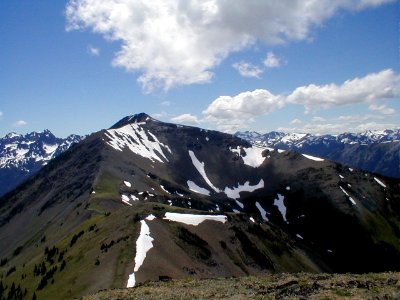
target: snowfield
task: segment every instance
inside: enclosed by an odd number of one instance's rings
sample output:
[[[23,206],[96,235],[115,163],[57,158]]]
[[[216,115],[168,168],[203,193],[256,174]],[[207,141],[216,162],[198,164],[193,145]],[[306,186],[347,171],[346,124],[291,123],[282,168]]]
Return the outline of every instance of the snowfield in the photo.
[[[154,239],[150,235],[150,230],[146,222],[146,220],[152,221],[155,217],[153,215],[149,215],[146,219],[141,221],[141,229],[140,234],[136,242],[136,251],[135,262],[134,273],[130,274],[127,284],[127,288],[134,287],[136,282],[135,279],[135,272],[137,272],[142,265],[146,257],[147,252],[153,247],[153,243]]]
[[[170,153],[172,153],[169,147],[160,142],[154,134],[145,131],[140,125],[142,125],[145,123],[133,123],[117,129],[111,129],[107,130],[105,134],[109,139],[107,142],[107,144],[116,150],[122,152],[124,148],[127,148],[134,153],[141,156],[149,159],[154,162],[154,161],[158,161],[162,163],[168,160],[163,150],[166,150]]]
[[[210,195],[210,191],[207,190],[207,189],[200,187],[195,183],[192,181],[188,180],[187,183],[189,190],[190,190],[194,192],[208,196]]]
[[[303,154],[301,155],[311,160],[317,161],[320,162],[324,161],[324,159],[317,157],[309,155]]]
[[[243,159],[244,163],[245,164],[255,168],[260,166],[264,161],[265,158],[262,156],[262,152],[268,148],[255,146],[248,148],[241,148],[239,145],[236,149],[230,148],[230,152],[236,153]],[[244,157],[243,155],[242,157],[241,151],[242,149],[245,153]]]
[[[264,182],[262,178],[259,183],[255,185],[251,186],[249,181],[247,181],[242,185],[241,186],[238,182],[238,186],[236,187],[231,188],[227,187],[224,189],[224,192],[229,198],[234,199],[239,199],[240,197],[240,192],[253,192],[253,191],[264,187]]]
[[[193,164],[197,170],[206,182],[215,192],[219,193],[221,191],[213,185],[209,179],[205,171],[205,166],[204,162],[200,162],[195,155],[193,151],[189,150],[188,152]]]
[[[284,203],[284,196],[280,194],[277,195],[278,199],[274,199],[274,205],[277,206],[285,222],[288,223],[287,219],[286,218],[286,207]]]
[[[197,226],[206,220],[210,220],[219,222],[224,223],[227,221],[227,217],[224,215],[203,215],[187,214],[173,213],[167,212],[165,215],[164,219],[176,222],[184,223],[184,224]]]

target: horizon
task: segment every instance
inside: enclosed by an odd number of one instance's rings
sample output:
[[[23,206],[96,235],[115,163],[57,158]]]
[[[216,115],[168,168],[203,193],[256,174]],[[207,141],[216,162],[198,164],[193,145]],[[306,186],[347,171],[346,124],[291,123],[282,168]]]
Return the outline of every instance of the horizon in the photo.
[[[46,0],[35,4],[25,1],[0,3],[0,37],[3,42],[0,51],[0,137],[12,132],[21,134],[48,129],[57,137],[65,137],[71,134],[86,135],[111,126],[125,115],[142,111],[161,121],[232,133],[240,131],[303,133],[320,134],[360,133],[370,130],[399,129],[400,124],[399,26],[399,0],[364,0],[314,4],[310,5],[301,1],[294,5],[284,2],[278,5],[271,1],[237,1],[236,6],[227,6],[220,0],[196,1],[179,5],[174,1],[145,3],[139,0],[121,0],[118,5],[108,0],[66,0],[57,2]]]
[[[233,133],[228,133],[234,135],[238,133],[256,133],[262,135],[268,134],[274,132],[288,134],[307,134],[315,136],[319,136],[328,135],[337,136],[341,134],[363,134],[369,132],[380,134],[384,134],[385,131],[393,131],[400,130],[400,126],[399,128],[390,128],[375,130],[367,130],[360,132],[343,132],[336,134],[321,134],[315,133],[315,134],[308,132],[295,132],[275,131],[275,130],[264,132],[260,131],[242,130],[237,131]],[[79,136],[88,136],[103,130],[107,130],[111,128],[115,124],[121,121],[126,118],[135,116],[139,114],[145,114],[154,119],[165,123],[169,123],[186,126],[194,127],[207,130],[215,130],[213,129],[206,129],[199,126],[191,125],[179,124],[181,123],[166,122],[159,120],[144,112],[132,115],[128,115],[122,118],[115,122],[110,126],[106,128],[102,128],[96,131],[88,133],[85,133]],[[43,133],[48,131],[52,134],[57,138],[66,138],[72,135],[80,135],[75,133],[71,133],[66,136],[58,136],[48,128],[45,129],[23,133],[18,133],[14,131],[9,132],[2,136],[0,136],[0,139],[4,138],[9,135],[13,135],[14,134],[20,136],[25,136],[34,133]]]

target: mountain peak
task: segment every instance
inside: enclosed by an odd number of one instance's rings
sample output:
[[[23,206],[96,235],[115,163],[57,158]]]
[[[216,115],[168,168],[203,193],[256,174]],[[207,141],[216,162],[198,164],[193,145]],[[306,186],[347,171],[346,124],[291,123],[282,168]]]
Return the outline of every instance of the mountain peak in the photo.
[[[134,123],[138,123],[152,121],[158,121],[147,114],[143,112],[138,114],[127,116],[125,117],[113,125],[110,129],[114,129],[122,127],[126,125]]]
[[[17,137],[20,137],[21,135],[14,132],[11,132],[4,136],[5,139],[9,139]]]

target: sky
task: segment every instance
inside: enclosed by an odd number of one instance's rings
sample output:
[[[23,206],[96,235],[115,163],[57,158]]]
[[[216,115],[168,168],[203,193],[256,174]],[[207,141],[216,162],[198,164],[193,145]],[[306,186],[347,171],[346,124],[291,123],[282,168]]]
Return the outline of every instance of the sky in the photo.
[[[399,1],[389,0],[174,0],[40,0],[2,0],[0,4],[0,137],[10,132],[24,133],[49,129],[57,136],[64,137],[70,134],[88,134],[111,126],[125,116],[145,112],[159,120],[233,133],[246,130],[262,132],[276,131],[322,134],[400,128],[399,17]]]

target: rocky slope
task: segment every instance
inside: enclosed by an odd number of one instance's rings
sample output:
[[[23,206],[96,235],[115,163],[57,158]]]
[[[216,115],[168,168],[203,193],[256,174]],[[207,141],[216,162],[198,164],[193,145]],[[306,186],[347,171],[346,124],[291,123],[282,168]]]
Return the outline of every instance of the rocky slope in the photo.
[[[72,145],[79,142],[83,137],[73,134],[64,139],[55,137],[48,129],[41,132],[34,132],[23,135],[12,133],[8,134],[0,139],[0,197],[11,190],[31,175],[35,173],[52,159],[68,149]]]
[[[400,269],[400,181],[391,178],[379,177],[315,157],[253,146],[248,142],[224,133],[160,122],[144,114],[124,118],[109,129],[91,135],[50,162],[35,175],[10,193],[0,198],[1,284],[10,292],[13,283],[30,298],[34,295],[39,299],[74,298],[103,289],[135,286],[147,281],[186,278],[209,278],[267,274],[279,272],[374,272]]]
[[[325,135],[317,136],[309,134],[300,134],[276,132],[272,132],[264,134],[260,134],[256,132],[237,132],[235,135],[254,144],[293,151],[317,156],[339,162],[348,166],[387,176],[400,178],[400,129],[395,130],[371,131],[356,134],[352,133],[346,133],[338,135]]]

